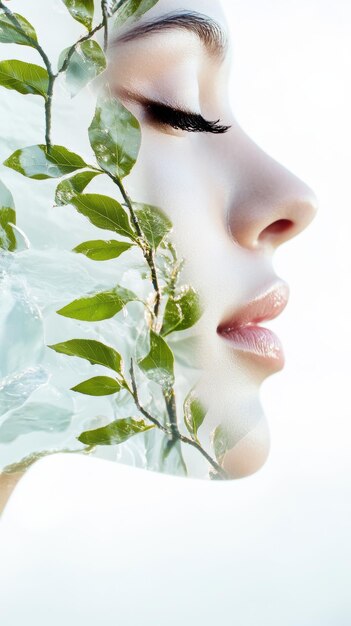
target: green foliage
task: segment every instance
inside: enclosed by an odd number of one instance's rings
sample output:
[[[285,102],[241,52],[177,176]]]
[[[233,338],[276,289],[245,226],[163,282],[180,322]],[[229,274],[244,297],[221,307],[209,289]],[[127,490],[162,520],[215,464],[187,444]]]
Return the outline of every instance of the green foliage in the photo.
[[[81,358],[88,360],[91,364],[101,365],[121,374],[121,369],[122,359],[120,354],[115,349],[95,340],[87,339],[73,339],[62,343],[47,346],[59,353],[60,353]]]
[[[61,315],[67,317],[85,321],[99,321],[111,318],[117,313],[129,302],[138,299],[134,293],[117,285],[113,290],[97,293],[91,296],[76,300],[56,312]]]
[[[94,0],[62,0],[63,2],[74,19],[85,26],[89,32],[92,28],[92,23],[94,15]]]
[[[16,247],[16,239],[14,231],[11,224],[16,224],[16,215],[14,201],[11,193],[5,185],[0,180],[0,250],[14,251]]]
[[[163,338],[151,330],[150,333],[150,350],[147,356],[138,361],[138,365],[148,378],[161,385],[162,389],[167,393],[169,392],[174,383],[174,357],[171,350]]]
[[[93,119],[88,130],[90,143],[102,172],[93,165],[87,165],[80,156],[59,145],[51,145],[51,115],[55,81],[61,74],[72,97],[106,69],[106,59],[103,50],[92,36],[103,28],[106,49],[108,38],[107,17],[115,14],[117,27],[138,19],[156,4],[158,0],[98,0],[104,18],[93,30],[94,0],[62,0],[70,14],[88,30],[88,36],[62,51],[58,61],[58,72],[54,74],[50,60],[38,42],[34,28],[25,18],[6,9],[0,11],[0,42],[35,47],[46,67],[15,60],[0,61],[0,86],[25,94],[40,95],[45,99],[45,143],[16,150],[3,164],[27,177],[40,180],[73,175],[61,181],[56,188],[55,201],[58,206],[71,204],[96,227],[116,233],[129,241],[95,239],[78,244],[73,250],[96,262],[115,259],[133,246],[140,247],[148,271],[141,275],[150,277],[152,291],[144,302],[134,293],[118,285],[104,292],[88,294],[69,303],[58,311],[60,315],[78,320],[93,322],[112,318],[131,301],[141,301],[145,307],[145,321],[150,339],[149,353],[137,361],[141,372],[152,381],[161,386],[165,405],[163,411],[157,407],[156,417],[152,415],[153,408],[144,409],[140,403],[133,365],[139,346],[132,345],[130,381],[124,376],[122,357],[113,347],[92,339],[74,339],[48,346],[55,352],[82,359],[113,371],[114,377],[97,375],[72,387],[72,391],[95,397],[114,395],[124,389],[130,393],[139,412],[151,418],[145,421],[131,417],[119,419],[101,428],[84,432],[77,439],[88,446],[87,450],[98,445],[116,445],[158,426],[163,431],[159,461],[162,470],[187,475],[187,469],[182,454],[181,442],[192,444],[210,460],[217,476],[222,476],[221,469],[200,446],[198,432],[207,412],[192,390],[184,400],[184,422],[192,438],[182,436],[179,429],[175,395],[174,354],[164,338],[171,332],[185,330],[193,326],[202,314],[198,293],[190,286],[177,287],[184,260],[178,260],[175,248],[169,238],[172,228],[171,220],[160,208],[131,200],[121,180],[131,172],[137,160],[141,143],[141,129],[138,121],[120,101],[109,94],[108,86],[98,100]],[[25,433],[34,430],[63,431],[71,421],[71,411],[43,404],[27,403],[23,413],[23,407],[5,421],[0,430],[0,440],[12,441],[19,431]],[[0,249],[13,251],[17,245],[14,228],[16,217],[13,199],[8,189],[0,181]],[[106,173],[117,187],[125,204],[105,195],[83,193],[94,177]],[[225,451],[234,445],[229,429],[221,425],[215,431],[213,441],[217,458],[221,460]],[[145,440],[154,440],[152,432]],[[159,422],[166,415],[167,422]]]
[[[34,42],[37,42],[37,35],[32,25],[22,16],[16,13],[13,14],[14,18],[19,22],[20,28],[16,27],[14,24],[4,12],[0,11],[0,43],[12,43],[34,47]],[[26,35],[33,40],[33,42],[29,41]],[[25,34],[20,31],[23,30]]]
[[[198,399],[194,395],[192,390],[187,396],[184,402],[184,421],[187,428],[190,433],[197,439],[197,435],[199,427],[201,426],[204,420],[207,411]]]
[[[85,171],[74,175],[73,177],[65,179],[59,183],[56,189],[55,195],[55,199],[56,205],[60,206],[65,205],[71,203],[72,198],[73,198],[77,195],[82,193],[91,180],[101,173],[97,171]]]
[[[223,459],[225,453],[233,448],[236,442],[234,435],[233,429],[229,425],[225,424],[220,424],[215,430],[213,434],[213,445],[216,457],[220,463]]]
[[[95,396],[102,396],[111,395],[116,393],[120,391],[122,387],[116,380],[109,377],[103,376],[96,376],[79,384],[72,388],[73,391],[88,395]]]
[[[93,120],[88,130],[90,142],[96,156],[97,161],[101,168],[113,176],[119,178],[123,178],[129,174],[136,161],[140,149],[141,137],[140,125],[136,118],[124,107],[120,101],[105,94],[99,98]]]
[[[46,98],[48,89],[49,77],[47,70],[40,66],[31,63],[27,63],[19,60],[5,60],[0,62],[0,85],[9,89],[25,94],[39,95]]]
[[[202,314],[202,309],[200,303],[199,296],[192,287],[186,286],[179,295],[169,297],[165,310],[161,334],[164,336],[174,331],[180,331],[192,327],[200,318]]]
[[[137,216],[139,225],[146,239],[153,250],[157,249],[159,245],[172,228],[172,223],[162,210],[155,206],[139,203],[133,203],[133,207]]]
[[[138,19],[145,13],[151,9],[159,0],[126,0],[122,5],[118,12],[117,11],[116,24],[115,22],[116,27],[120,27],[128,20],[134,21]]]
[[[67,87],[72,98],[91,81],[97,77],[106,67],[106,59],[103,51],[97,42],[93,40],[88,40],[79,44],[71,56],[64,74]],[[60,70],[64,63],[70,48],[67,48],[60,54],[58,66]]]
[[[99,261],[110,260],[118,257],[124,252],[131,248],[134,245],[129,243],[113,240],[106,241],[100,240],[92,240],[80,244],[74,248],[74,251],[85,255],[92,260]]]
[[[44,179],[61,177],[66,174],[72,173],[73,171],[87,167],[87,165],[80,156],[68,150],[62,146],[57,145],[51,146],[49,153],[45,144],[40,144],[23,148],[14,152],[3,164],[8,167],[17,171],[27,177],[40,180]]]
[[[99,228],[113,231],[130,239],[135,240],[135,235],[131,227],[127,213],[121,205],[115,200],[105,195],[91,194],[81,194],[72,198],[71,202],[79,212],[88,218],[90,222]]]
[[[97,429],[84,432],[78,437],[78,440],[83,443],[89,445],[114,445],[122,443],[137,434],[143,433],[155,427],[154,425],[150,425],[142,420],[137,420],[130,417],[117,420],[106,426]]]

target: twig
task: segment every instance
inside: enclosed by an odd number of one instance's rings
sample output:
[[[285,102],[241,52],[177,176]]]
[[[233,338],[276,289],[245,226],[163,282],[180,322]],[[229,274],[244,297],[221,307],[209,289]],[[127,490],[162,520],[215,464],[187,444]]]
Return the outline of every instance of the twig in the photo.
[[[108,21],[109,13],[108,4],[108,0],[101,0],[101,7],[103,18],[102,23],[103,21],[104,35],[104,51],[106,54],[108,47]]]
[[[133,394],[132,394],[136,405],[140,412],[148,419],[164,432],[169,435],[170,434],[166,427],[149,413],[146,409],[144,409],[140,403],[137,390],[135,376],[134,372],[133,359],[131,359],[131,366],[129,371],[131,376]]]
[[[108,175],[115,183],[118,187],[129,210],[132,222],[139,240],[137,242],[143,253],[144,257],[150,268],[152,284],[155,292],[154,313],[155,318],[157,321],[161,300],[161,294],[153,252],[150,246],[145,244],[145,239],[141,230],[137,217],[133,208],[132,202],[121,181],[119,178],[108,172],[106,172]]]

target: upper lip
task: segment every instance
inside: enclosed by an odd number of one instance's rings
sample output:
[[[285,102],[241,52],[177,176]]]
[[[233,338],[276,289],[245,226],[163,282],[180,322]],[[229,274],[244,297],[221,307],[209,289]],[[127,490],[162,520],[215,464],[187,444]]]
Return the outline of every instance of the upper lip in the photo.
[[[224,334],[243,326],[257,324],[263,321],[268,321],[277,317],[287,305],[289,296],[289,285],[283,281],[280,281],[269,288],[263,293],[255,297],[249,302],[224,320],[218,326],[216,331],[220,334]]]

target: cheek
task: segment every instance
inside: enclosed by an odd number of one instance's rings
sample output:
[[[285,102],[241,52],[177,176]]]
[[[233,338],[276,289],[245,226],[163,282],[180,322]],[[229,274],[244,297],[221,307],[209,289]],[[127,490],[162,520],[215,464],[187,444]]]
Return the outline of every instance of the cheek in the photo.
[[[126,181],[130,194],[139,201],[148,203],[159,207],[167,213],[174,225],[172,238],[176,245],[179,256],[185,257],[186,263],[183,274],[186,280],[195,282],[195,286],[206,299],[209,285],[216,285],[218,292],[221,288],[224,276],[228,271],[228,281],[234,266],[238,267],[232,242],[229,237],[226,224],[227,190],[222,179],[219,185],[213,155],[213,142],[195,136],[180,138],[145,130],[141,149],[137,164]]]

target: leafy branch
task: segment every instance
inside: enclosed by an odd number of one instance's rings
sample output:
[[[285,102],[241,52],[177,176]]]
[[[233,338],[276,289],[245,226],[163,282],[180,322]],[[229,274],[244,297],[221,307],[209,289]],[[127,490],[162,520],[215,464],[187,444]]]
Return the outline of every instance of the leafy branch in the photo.
[[[119,27],[129,20],[137,19],[155,4],[158,0],[122,0],[118,2],[101,0],[102,21],[93,28],[94,0],[62,0],[73,18],[85,26],[88,32],[60,55],[57,74],[53,72],[49,59],[39,44],[34,29],[25,18],[10,11],[0,0],[0,42],[34,46],[42,58],[46,68],[14,60],[0,62],[0,85],[24,94],[42,95],[45,101],[45,143],[16,150],[3,164],[27,177],[38,180],[62,178],[56,188],[55,199],[57,207],[70,204],[97,228],[111,231],[123,239],[97,240],[79,243],[73,250],[96,262],[115,259],[132,249],[140,250],[148,270],[146,276],[153,289],[152,308],[132,291],[117,284],[107,291],[87,295],[68,304],[58,311],[60,315],[77,320],[95,322],[112,318],[133,301],[143,303],[149,347],[147,354],[139,358],[135,347],[127,378],[122,357],[112,346],[91,339],[75,339],[49,346],[58,353],[86,360],[92,365],[107,368],[110,375],[97,375],[74,386],[71,391],[92,396],[107,396],[127,392],[132,399],[135,407],[146,421],[134,417],[120,418],[98,429],[83,432],[77,439],[91,449],[98,445],[117,445],[138,434],[157,428],[166,436],[166,446],[163,456],[164,461],[174,447],[178,451],[180,463],[186,469],[179,443],[190,445],[200,453],[212,467],[211,478],[227,478],[220,464],[226,447],[218,445],[216,428],[213,440],[217,461],[204,449],[199,440],[198,432],[207,412],[191,389],[183,403],[183,422],[190,436],[182,434],[177,412],[175,390],[174,355],[166,339],[169,334],[189,329],[196,324],[203,313],[198,295],[190,285],[179,285],[184,261],[180,259],[170,238],[172,223],[160,208],[131,200],[123,182],[136,163],[141,145],[141,129],[138,121],[120,101],[109,95],[108,85],[98,100],[93,120],[88,129],[90,143],[97,164],[87,164],[83,158],[64,147],[51,142],[51,119],[54,84],[60,73],[65,73],[66,81],[73,95],[106,67],[105,54],[92,38],[99,30],[104,29],[104,52],[108,46],[108,20],[116,13],[116,23]],[[160,387],[164,403],[163,421],[141,404],[137,384],[137,373]],[[84,192],[96,176],[106,175],[112,180],[122,201],[104,195]],[[7,213],[7,236],[11,238],[8,221],[12,214]]]

